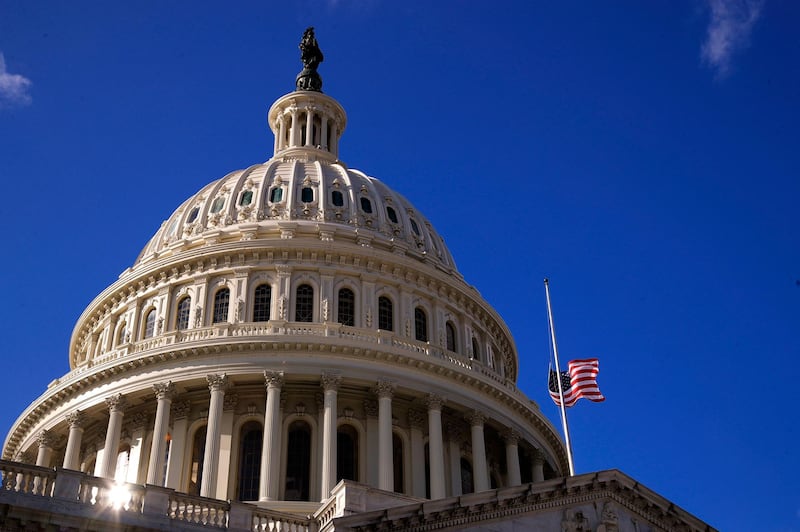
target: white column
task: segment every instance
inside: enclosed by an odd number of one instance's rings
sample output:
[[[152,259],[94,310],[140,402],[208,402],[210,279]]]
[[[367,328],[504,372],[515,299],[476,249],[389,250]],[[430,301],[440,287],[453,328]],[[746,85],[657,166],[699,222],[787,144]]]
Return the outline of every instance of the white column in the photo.
[[[485,416],[478,411],[473,411],[469,419],[471,426],[472,443],[473,465],[473,476],[475,492],[487,491],[489,488],[487,462],[486,458],[484,436],[484,424]]]
[[[285,375],[281,372],[272,372],[264,371],[267,390],[260,475],[259,499],[263,501],[274,500],[278,498],[279,489],[280,459],[280,437],[282,429],[280,415],[280,395]]]
[[[220,439],[220,428],[225,390],[228,384],[228,380],[226,374],[211,374],[206,376],[211,395],[210,400],[208,420],[200,495],[204,497],[214,497],[216,492]]]
[[[540,482],[544,481],[543,467],[545,459],[544,454],[540,450],[536,449],[533,455],[533,470],[532,472],[533,482]]]
[[[429,441],[429,453],[430,495],[431,499],[439,499],[445,497],[445,486],[444,453],[441,414],[443,399],[439,396],[435,394],[429,394],[427,400],[428,407]]]
[[[43,430],[37,435],[38,451],[35,466],[49,467],[51,458],[53,453],[53,449],[56,440],[54,434],[47,430]]]
[[[392,397],[394,392],[395,386],[392,382],[385,380],[380,380],[377,384],[376,391],[378,398],[378,434],[379,489],[390,491],[394,491],[393,462],[392,419]]]
[[[141,483],[144,478],[140,479],[139,472],[143,454],[143,450],[146,428],[148,424],[148,419],[145,413],[140,411],[131,416],[128,426],[130,434],[130,450],[128,458],[128,463],[125,481],[132,483]]]
[[[379,483],[378,468],[378,455],[377,451],[378,447],[378,408],[375,401],[367,399],[363,403],[366,419],[366,460],[367,484],[373,487],[378,487]]]
[[[412,479],[412,495],[416,497],[426,498],[425,479],[425,457],[423,433],[425,418],[422,412],[415,410],[408,411],[408,421],[410,429],[410,445],[411,457]]]
[[[165,481],[164,474],[164,465],[166,450],[170,409],[172,400],[175,394],[175,385],[170,381],[163,383],[159,383],[152,386],[155,393],[157,401],[156,413],[147,476],[147,484],[160,486],[164,486]]]
[[[461,454],[462,432],[461,427],[452,422],[447,425],[446,432],[448,436],[448,450],[450,469],[450,487],[449,496],[458,496],[463,494],[462,489],[461,462]]]
[[[298,113],[296,108],[290,108],[291,118],[291,123],[289,135],[290,135],[289,146],[294,147],[299,144],[299,137],[300,127],[302,127],[298,122]]]
[[[171,409],[171,416],[173,423],[171,434],[170,450],[167,464],[166,487],[178,490],[182,489],[183,468],[188,427],[188,417],[190,410],[190,404],[187,400],[182,402],[173,403]]]
[[[337,475],[337,392],[342,380],[342,376],[332,373],[324,373],[322,377],[322,386],[324,390],[323,432],[321,482],[321,500],[324,500],[330,496],[331,489],[335,486]]]
[[[306,137],[305,146],[313,146],[313,114],[310,108],[306,108]]]
[[[278,116],[277,120],[278,130],[275,134],[274,150],[274,154],[278,152],[282,147],[284,141],[285,135],[285,120],[283,116]]]
[[[508,487],[521,485],[521,478],[518,445],[520,435],[516,431],[510,429],[504,434],[506,455],[507,483]]]
[[[327,127],[327,116],[322,113],[321,120],[320,143],[321,147],[326,150],[330,149],[329,148],[328,144]]]
[[[63,465],[64,469],[80,470],[80,451],[84,429],[83,428],[86,418],[83,412],[77,410],[67,415],[66,418],[69,425],[69,432]]]
[[[216,498],[222,500],[228,500],[234,497],[232,482],[229,482],[232,451],[233,427],[235,409],[238,402],[238,395],[229,393],[225,395],[223,403],[223,414],[221,419],[219,457],[219,462],[217,479]]]
[[[117,457],[121,433],[124,411],[127,406],[127,402],[125,398],[122,394],[116,394],[106,399],[106,403],[109,409],[109,419],[102,458],[102,466],[100,469],[100,476],[107,478],[113,478],[115,473]]]

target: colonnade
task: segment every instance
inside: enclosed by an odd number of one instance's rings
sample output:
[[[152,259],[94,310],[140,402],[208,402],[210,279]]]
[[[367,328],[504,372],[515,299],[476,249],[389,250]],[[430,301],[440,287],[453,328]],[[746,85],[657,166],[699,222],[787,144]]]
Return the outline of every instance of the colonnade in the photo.
[[[425,399],[427,410],[428,454],[426,458],[424,434],[425,416],[417,411],[409,411],[411,470],[411,491],[414,496],[425,497],[428,488],[430,499],[446,498],[445,444],[442,416],[444,398],[431,392]],[[181,488],[183,456],[186,443],[188,404],[178,405],[173,414],[173,438],[170,457],[171,467],[165,466],[172,402],[175,396],[175,385],[170,381],[152,386],[157,403],[146,480],[147,484]],[[230,381],[224,373],[207,375],[209,403],[200,496],[226,499],[229,455],[220,451],[220,437],[232,429],[232,418],[224,423],[225,410],[231,410],[225,396]],[[277,500],[280,496],[282,418],[281,411],[281,390],[284,384],[283,372],[264,371],[266,398],[258,496],[261,501]],[[383,490],[394,491],[393,423],[392,403],[396,385],[388,380],[379,380],[373,390],[377,398],[377,423],[370,423],[371,412],[367,412],[367,433],[377,431],[377,438],[366,441],[367,451],[377,455],[377,471],[369,476],[367,482]],[[320,376],[323,395],[321,414],[321,439],[320,500],[326,499],[337,482],[337,400],[342,378],[338,373],[324,373]],[[117,394],[106,399],[109,415],[103,452],[96,467],[96,475],[114,478],[117,453],[107,451],[119,448],[124,414],[128,403],[125,396]],[[476,493],[491,488],[484,436],[485,414],[473,410],[468,416],[472,454],[472,476]],[[80,469],[79,453],[87,416],[84,412],[75,411],[67,415],[69,430],[63,464],[66,469]],[[508,485],[521,485],[519,451],[520,434],[510,428],[503,433]],[[451,495],[461,495],[460,433],[458,428],[447,425],[451,479]],[[55,441],[52,432],[44,431],[38,437],[37,465],[50,466]],[[532,481],[543,481],[544,456],[538,450],[533,457]],[[428,476],[425,480],[425,458],[429,464]]]

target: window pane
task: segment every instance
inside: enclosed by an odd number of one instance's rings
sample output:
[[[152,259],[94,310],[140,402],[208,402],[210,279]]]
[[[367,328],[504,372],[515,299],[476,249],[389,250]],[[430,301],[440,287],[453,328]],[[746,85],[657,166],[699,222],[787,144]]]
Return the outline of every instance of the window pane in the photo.
[[[240,206],[246,206],[252,203],[253,192],[249,190],[247,190],[242,193],[240,201]]]
[[[395,210],[391,207],[387,207],[386,209],[388,218],[389,218],[391,222],[396,223],[398,223],[398,219]]]
[[[295,321],[300,322],[312,322],[313,318],[313,287],[304,284],[299,286],[296,292]]]
[[[355,308],[355,298],[354,293],[350,290],[345,288],[340,290],[338,296],[338,322],[344,325],[354,326]]]
[[[199,208],[195,207],[191,211],[187,219],[187,223],[191,223],[195,221],[199,212]]]
[[[215,199],[212,205],[211,212],[212,213],[218,213],[223,208],[225,200],[221,197]]]
[[[360,200],[361,207],[363,211],[363,212],[368,214],[372,213],[372,209],[370,200],[368,198],[362,197]]]
[[[151,309],[147,314],[145,320],[145,325],[144,338],[150,338],[154,336],[155,330],[155,319],[156,313],[154,309]]]
[[[214,298],[213,317],[213,323],[218,323],[227,321],[228,317],[229,297],[229,289],[223,288],[216,293]]]
[[[266,284],[261,284],[256,288],[254,293],[253,316],[253,322],[262,322],[269,321],[270,317],[271,297],[271,286]]]
[[[393,305],[390,299],[383,296],[379,298],[379,302],[378,328],[382,330],[393,331]]]
[[[446,322],[446,344],[447,350],[451,351],[456,352],[456,333],[455,328],[451,322]]]
[[[414,219],[410,219],[410,221],[412,228],[413,232],[418,236],[420,236],[420,231],[418,226]]]
[[[243,427],[241,433],[241,439],[239,463],[239,482],[238,497],[240,501],[256,501],[259,497],[260,466],[262,450],[263,431],[258,423],[254,422],[248,422]]]
[[[309,485],[310,476],[311,440],[310,427],[305,423],[295,421],[290,427],[288,432],[285,495],[285,500],[293,500],[308,501],[310,493]]]
[[[304,203],[309,203],[313,202],[313,189],[309,187],[303,187],[301,191],[301,201]]]
[[[415,336],[416,340],[426,342],[428,341],[428,337],[427,318],[425,311],[418,307],[415,310]]]
[[[283,192],[282,188],[278,187],[277,188],[273,188],[270,194],[270,202],[275,203],[280,202],[282,199]]]
[[[191,301],[190,297],[185,297],[181,299],[178,305],[176,321],[176,328],[179,330],[183,330],[188,329],[190,313]]]
[[[340,207],[344,204],[342,192],[338,191],[333,191],[331,195],[332,203],[335,206]]]

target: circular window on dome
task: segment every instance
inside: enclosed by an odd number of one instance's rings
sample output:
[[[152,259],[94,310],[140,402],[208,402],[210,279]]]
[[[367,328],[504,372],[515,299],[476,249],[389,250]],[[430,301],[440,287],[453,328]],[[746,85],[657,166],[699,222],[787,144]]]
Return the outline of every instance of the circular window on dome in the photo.
[[[224,205],[225,201],[226,200],[222,197],[217,197],[212,204],[211,210],[210,212],[215,214],[221,211]]]

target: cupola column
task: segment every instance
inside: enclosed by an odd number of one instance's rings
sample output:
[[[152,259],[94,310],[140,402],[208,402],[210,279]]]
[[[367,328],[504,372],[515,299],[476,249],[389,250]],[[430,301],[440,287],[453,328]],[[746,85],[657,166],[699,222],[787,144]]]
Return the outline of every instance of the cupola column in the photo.
[[[327,121],[328,119],[327,115],[322,114],[321,118],[320,135],[320,144],[323,149],[329,150],[328,142],[329,142],[327,133],[328,131]]]
[[[504,435],[506,456],[507,472],[507,480],[508,486],[517,486],[521,484],[521,477],[518,448],[519,435],[514,429],[509,429]]]
[[[80,461],[79,454],[84,430],[83,426],[86,418],[85,414],[79,410],[67,414],[66,418],[69,425],[69,431],[63,466],[65,469],[80,470]]]
[[[228,385],[228,377],[224,374],[211,374],[206,376],[211,396],[210,400],[203,466],[200,495],[204,497],[215,497],[219,464],[219,457],[221,433],[220,428],[223,409],[225,391]]]
[[[443,448],[443,442],[441,412],[443,403],[443,398],[435,394],[429,394],[427,400],[428,408],[429,440],[429,453],[430,495],[431,499],[445,498],[444,446]]]
[[[335,486],[337,473],[337,396],[342,377],[333,373],[324,373],[322,377],[322,385],[324,392],[322,458],[321,481],[321,501],[330,496],[331,489]]]
[[[157,404],[147,477],[147,483],[152,485],[163,486],[165,481],[164,474],[165,470],[164,465],[166,450],[169,419],[171,403],[175,393],[175,385],[170,381],[156,384],[153,387],[157,400]]]
[[[484,424],[485,416],[480,412],[476,410],[470,415],[469,419],[471,426],[472,443],[473,465],[473,473],[475,492],[487,491],[489,488],[487,463],[485,450],[484,431]]]
[[[53,448],[56,440],[54,434],[47,430],[43,430],[37,435],[38,451],[35,466],[49,467],[53,452]]]
[[[305,112],[306,120],[305,129],[306,127],[305,143],[304,145],[308,147],[313,146],[313,126],[314,114],[311,107],[307,107]]]
[[[538,449],[534,451],[533,458],[533,469],[532,474],[533,482],[540,482],[544,481],[544,476],[543,467],[545,460],[544,454]]]
[[[377,382],[376,393],[378,396],[378,422],[379,436],[378,440],[379,482],[378,488],[383,490],[390,491],[394,490],[393,444],[392,437],[392,398],[395,390],[395,386],[392,382],[385,380],[381,380]]]
[[[274,372],[264,371],[267,390],[263,436],[263,441],[260,471],[259,499],[263,501],[276,500],[278,496],[278,482],[280,467],[280,438],[281,434],[280,411],[280,398],[281,390],[284,380],[283,372]]]
[[[125,409],[127,406],[127,399],[121,394],[116,394],[106,399],[106,403],[109,409],[109,420],[107,428],[104,448],[102,456],[102,465],[99,476],[106,478],[113,478],[116,469],[117,453],[119,446],[123,418]]]
[[[289,147],[297,146],[299,142],[298,139],[300,132],[301,125],[298,121],[298,112],[297,108],[293,107],[290,110],[291,115],[290,138],[289,143]]]
[[[284,115],[279,115],[277,120],[278,124],[278,133],[275,137],[274,149],[274,153],[276,153],[284,147],[283,143],[285,139],[286,131],[286,127]]]

